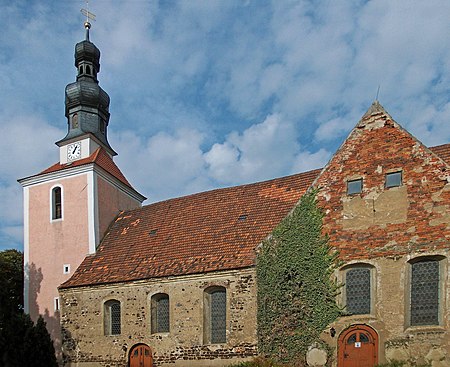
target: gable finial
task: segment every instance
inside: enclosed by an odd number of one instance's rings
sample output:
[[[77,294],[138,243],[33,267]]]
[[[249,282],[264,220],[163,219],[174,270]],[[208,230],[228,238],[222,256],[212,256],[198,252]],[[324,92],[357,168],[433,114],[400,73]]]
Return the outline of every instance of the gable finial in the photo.
[[[375,101],[378,101],[379,99],[380,85],[378,87],[376,96]]]
[[[91,27],[91,25],[90,20],[95,21],[96,15],[93,13],[89,11],[89,0],[86,0],[86,9],[82,8],[81,11],[81,12],[85,17],[86,15],[86,20],[84,24],[84,26],[86,30],[86,40],[89,41],[89,31]]]

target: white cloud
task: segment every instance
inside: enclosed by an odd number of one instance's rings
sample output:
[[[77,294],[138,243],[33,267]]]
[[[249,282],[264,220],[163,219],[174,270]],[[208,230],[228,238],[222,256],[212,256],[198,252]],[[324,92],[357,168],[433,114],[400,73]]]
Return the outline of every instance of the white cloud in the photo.
[[[324,167],[330,159],[333,154],[323,148],[314,153],[311,153],[307,151],[301,152],[296,156],[293,164],[292,173],[306,172],[310,170]]]
[[[54,142],[64,137],[65,133],[63,130],[53,127],[44,120],[36,116],[30,115],[11,115],[9,114],[0,116],[0,136],[5,137],[0,145],[0,169],[3,179],[15,180],[24,176],[35,174],[51,165],[59,160],[59,154]]]
[[[229,134],[223,143],[216,143],[205,155],[205,159],[208,164],[208,172],[215,180],[227,184],[270,178],[281,174],[292,161],[293,156],[298,150],[297,136],[293,125],[287,121],[282,119],[280,115],[270,115],[263,122],[253,125],[240,134],[236,132]]]
[[[120,134],[114,145],[121,154],[116,158],[120,167],[127,167],[124,173],[134,186],[152,201],[158,200],[202,190],[209,188],[208,181],[204,179],[204,163],[200,146],[203,140],[202,134],[182,128],[171,135],[167,133],[159,133],[147,139],[138,138],[135,134],[129,131]]]

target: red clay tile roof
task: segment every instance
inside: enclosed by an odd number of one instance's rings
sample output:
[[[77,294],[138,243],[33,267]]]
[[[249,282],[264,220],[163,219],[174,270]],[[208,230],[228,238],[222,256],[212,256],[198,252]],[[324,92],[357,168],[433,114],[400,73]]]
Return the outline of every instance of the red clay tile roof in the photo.
[[[95,254],[87,257],[69,280],[60,287],[63,288],[130,281],[150,278],[244,268],[254,265],[256,247],[290,211],[319,174],[320,169],[263,182],[205,192],[152,204],[120,214],[112,225]],[[450,144],[429,148],[450,163]]]
[[[62,170],[85,165],[95,163],[123,183],[128,186],[132,188],[131,185],[117,166],[112,159],[106,152],[103,148],[98,148],[92,155],[86,158],[80,160],[74,161],[69,164],[63,164],[57,163],[44,170],[40,174],[50,173]]]
[[[450,144],[445,144],[443,145],[442,145],[431,147],[429,149],[448,163],[450,163]]]
[[[317,176],[321,170],[307,172],[263,182],[205,192],[152,204],[141,208],[123,213],[116,219],[95,254],[86,258],[69,281],[63,284],[62,288],[87,285],[128,281],[158,277],[207,272],[248,267],[253,265],[255,256],[254,249],[289,212]]]

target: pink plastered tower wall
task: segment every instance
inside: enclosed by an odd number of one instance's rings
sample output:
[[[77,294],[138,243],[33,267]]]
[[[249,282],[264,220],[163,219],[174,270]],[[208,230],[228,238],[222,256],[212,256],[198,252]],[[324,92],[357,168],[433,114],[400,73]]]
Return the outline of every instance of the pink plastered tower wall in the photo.
[[[125,194],[100,177],[97,178],[98,195],[99,221],[99,230],[100,238],[102,238],[107,231],[113,219],[118,215],[120,211],[128,210],[136,208],[142,205],[137,200]]]
[[[58,297],[58,286],[68,279],[84,258],[89,252],[88,194],[87,181],[87,175],[83,174],[36,185],[29,187],[28,200],[28,227],[28,245],[25,250],[28,254],[25,265],[26,279],[29,288],[25,290],[25,306],[31,317],[35,322],[39,315],[43,315],[55,344],[56,349],[60,344],[61,339],[59,323],[59,313],[55,308],[55,301]],[[62,219],[51,220],[51,199],[52,189],[59,185],[62,189]],[[64,274],[64,265],[69,265],[70,271]]]
[[[32,319],[36,321],[39,315],[43,316],[54,343],[57,356],[61,358],[61,335],[59,311],[55,309],[55,303],[59,302],[58,287],[70,277],[86,256],[93,253],[115,217],[122,211],[139,207],[142,203],[120,189],[120,184],[116,185],[114,180],[107,181],[98,175],[94,170],[71,176],[68,170],[66,178],[61,178],[25,187],[25,311],[29,313]],[[62,219],[51,219],[52,201],[52,189],[57,186],[62,188]]]

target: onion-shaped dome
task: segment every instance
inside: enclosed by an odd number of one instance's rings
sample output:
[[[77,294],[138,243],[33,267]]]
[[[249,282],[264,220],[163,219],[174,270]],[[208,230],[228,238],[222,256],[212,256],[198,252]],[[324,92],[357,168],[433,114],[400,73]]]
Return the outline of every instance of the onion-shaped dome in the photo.
[[[66,116],[71,108],[78,105],[82,105],[97,108],[103,112],[108,113],[109,109],[110,98],[108,94],[96,83],[92,81],[86,80],[80,80],[76,82],[71,83],[66,86],[65,94]]]
[[[88,40],[84,40],[76,44],[75,49],[75,66],[78,68],[80,62],[91,62],[99,73],[100,67],[100,62],[99,64],[100,56],[100,51],[93,43]]]
[[[117,155],[110,146],[107,139],[107,132],[110,116],[109,111],[110,97],[99,85],[97,77],[100,66],[100,51],[89,39],[89,32],[90,24],[86,22],[86,39],[76,44],[75,49],[75,65],[78,71],[76,81],[67,85],[65,91],[65,114],[68,120],[68,131],[66,136],[56,144],[61,145],[69,140],[90,134],[96,137],[97,141],[113,155]]]

